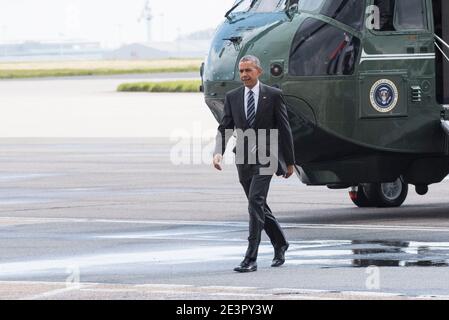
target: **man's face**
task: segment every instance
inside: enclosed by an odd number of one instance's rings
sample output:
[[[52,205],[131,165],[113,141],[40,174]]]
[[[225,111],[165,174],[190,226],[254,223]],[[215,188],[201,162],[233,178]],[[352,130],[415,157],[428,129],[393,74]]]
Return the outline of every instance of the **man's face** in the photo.
[[[246,62],[242,62],[239,64],[240,74],[240,78],[242,82],[243,82],[245,86],[251,89],[252,88],[257,84],[259,78],[262,73],[262,69],[261,71],[253,62],[249,61],[244,61]]]

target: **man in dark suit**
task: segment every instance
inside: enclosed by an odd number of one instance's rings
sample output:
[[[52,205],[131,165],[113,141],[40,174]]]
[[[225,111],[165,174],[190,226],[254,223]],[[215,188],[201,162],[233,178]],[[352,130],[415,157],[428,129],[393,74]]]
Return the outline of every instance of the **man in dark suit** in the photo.
[[[281,227],[268,206],[266,201],[271,180],[274,174],[281,175],[288,179],[294,172],[294,153],[293,140],[286,107],[281,91],[263,84],[258,80],[263,71],[258,58],[253,56],[244,56],[239,63],[240,76],[244,86],[229,92],[225,98],[224,114],[218,130],[213,162],[216,169],[222,171],[221,165],[228,140],[236,131],[237,135],[236,146],[236,162],[240,182],[248,199],[248,208],[250,217],[249,226],[248,248],[244,260],[234,270],[238,272],[251,272],[257,270],[257,260],[258,250],[261,239],[261,231],[265,230],[270,239],[275,251],[272,267],[278,267],[285,263],[285,253],[289,246]]]

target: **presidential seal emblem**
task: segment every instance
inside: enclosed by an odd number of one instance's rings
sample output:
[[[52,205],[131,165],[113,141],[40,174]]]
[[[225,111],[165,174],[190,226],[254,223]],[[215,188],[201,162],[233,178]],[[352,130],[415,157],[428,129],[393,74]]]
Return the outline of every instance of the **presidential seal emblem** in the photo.
[[[396,106],[398,102],[399,97],[399,93],[397,88],[395,84],[391,81],[387,79],[381,79],[374,84],[371,89],[370,94],[370,100],[372,105],[374,109],[381,113],[387,113],[393,110]]]

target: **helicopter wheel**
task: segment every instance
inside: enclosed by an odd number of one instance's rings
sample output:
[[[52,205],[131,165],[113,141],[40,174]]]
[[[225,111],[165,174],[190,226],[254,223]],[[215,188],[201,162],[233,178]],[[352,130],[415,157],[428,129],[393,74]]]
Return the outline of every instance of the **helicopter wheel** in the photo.
[[[354,188],[349,192],[350,198],[354,204],[358,207],[362,208],[373,207],[375,206],[373,202],[367,197],[364,191],[364,188],[362,184],[359,184],[358,187]]]
[[[403,178],[401,177],[395,181],[390,183],[375,183],[365,184],[363,188],[365,194],[368,199],[374,204],[373,206],[386,208],[387,207],[400,207],[405,200],[408,194],[408,184],[404,182]]]

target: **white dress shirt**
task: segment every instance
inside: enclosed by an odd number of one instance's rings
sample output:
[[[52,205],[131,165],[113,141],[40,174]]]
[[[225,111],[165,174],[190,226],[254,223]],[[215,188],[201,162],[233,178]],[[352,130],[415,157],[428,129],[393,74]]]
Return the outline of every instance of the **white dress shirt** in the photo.
[[[246,118],[248,118],[248,104],[249,92],[250,90],[254,93],[255,105],[255,113],[257,114],[258,103],[260,91],[260,82],[258,81],[256,85],[251,89],[247,88],[249,87],[245,87],[244,105]]]

